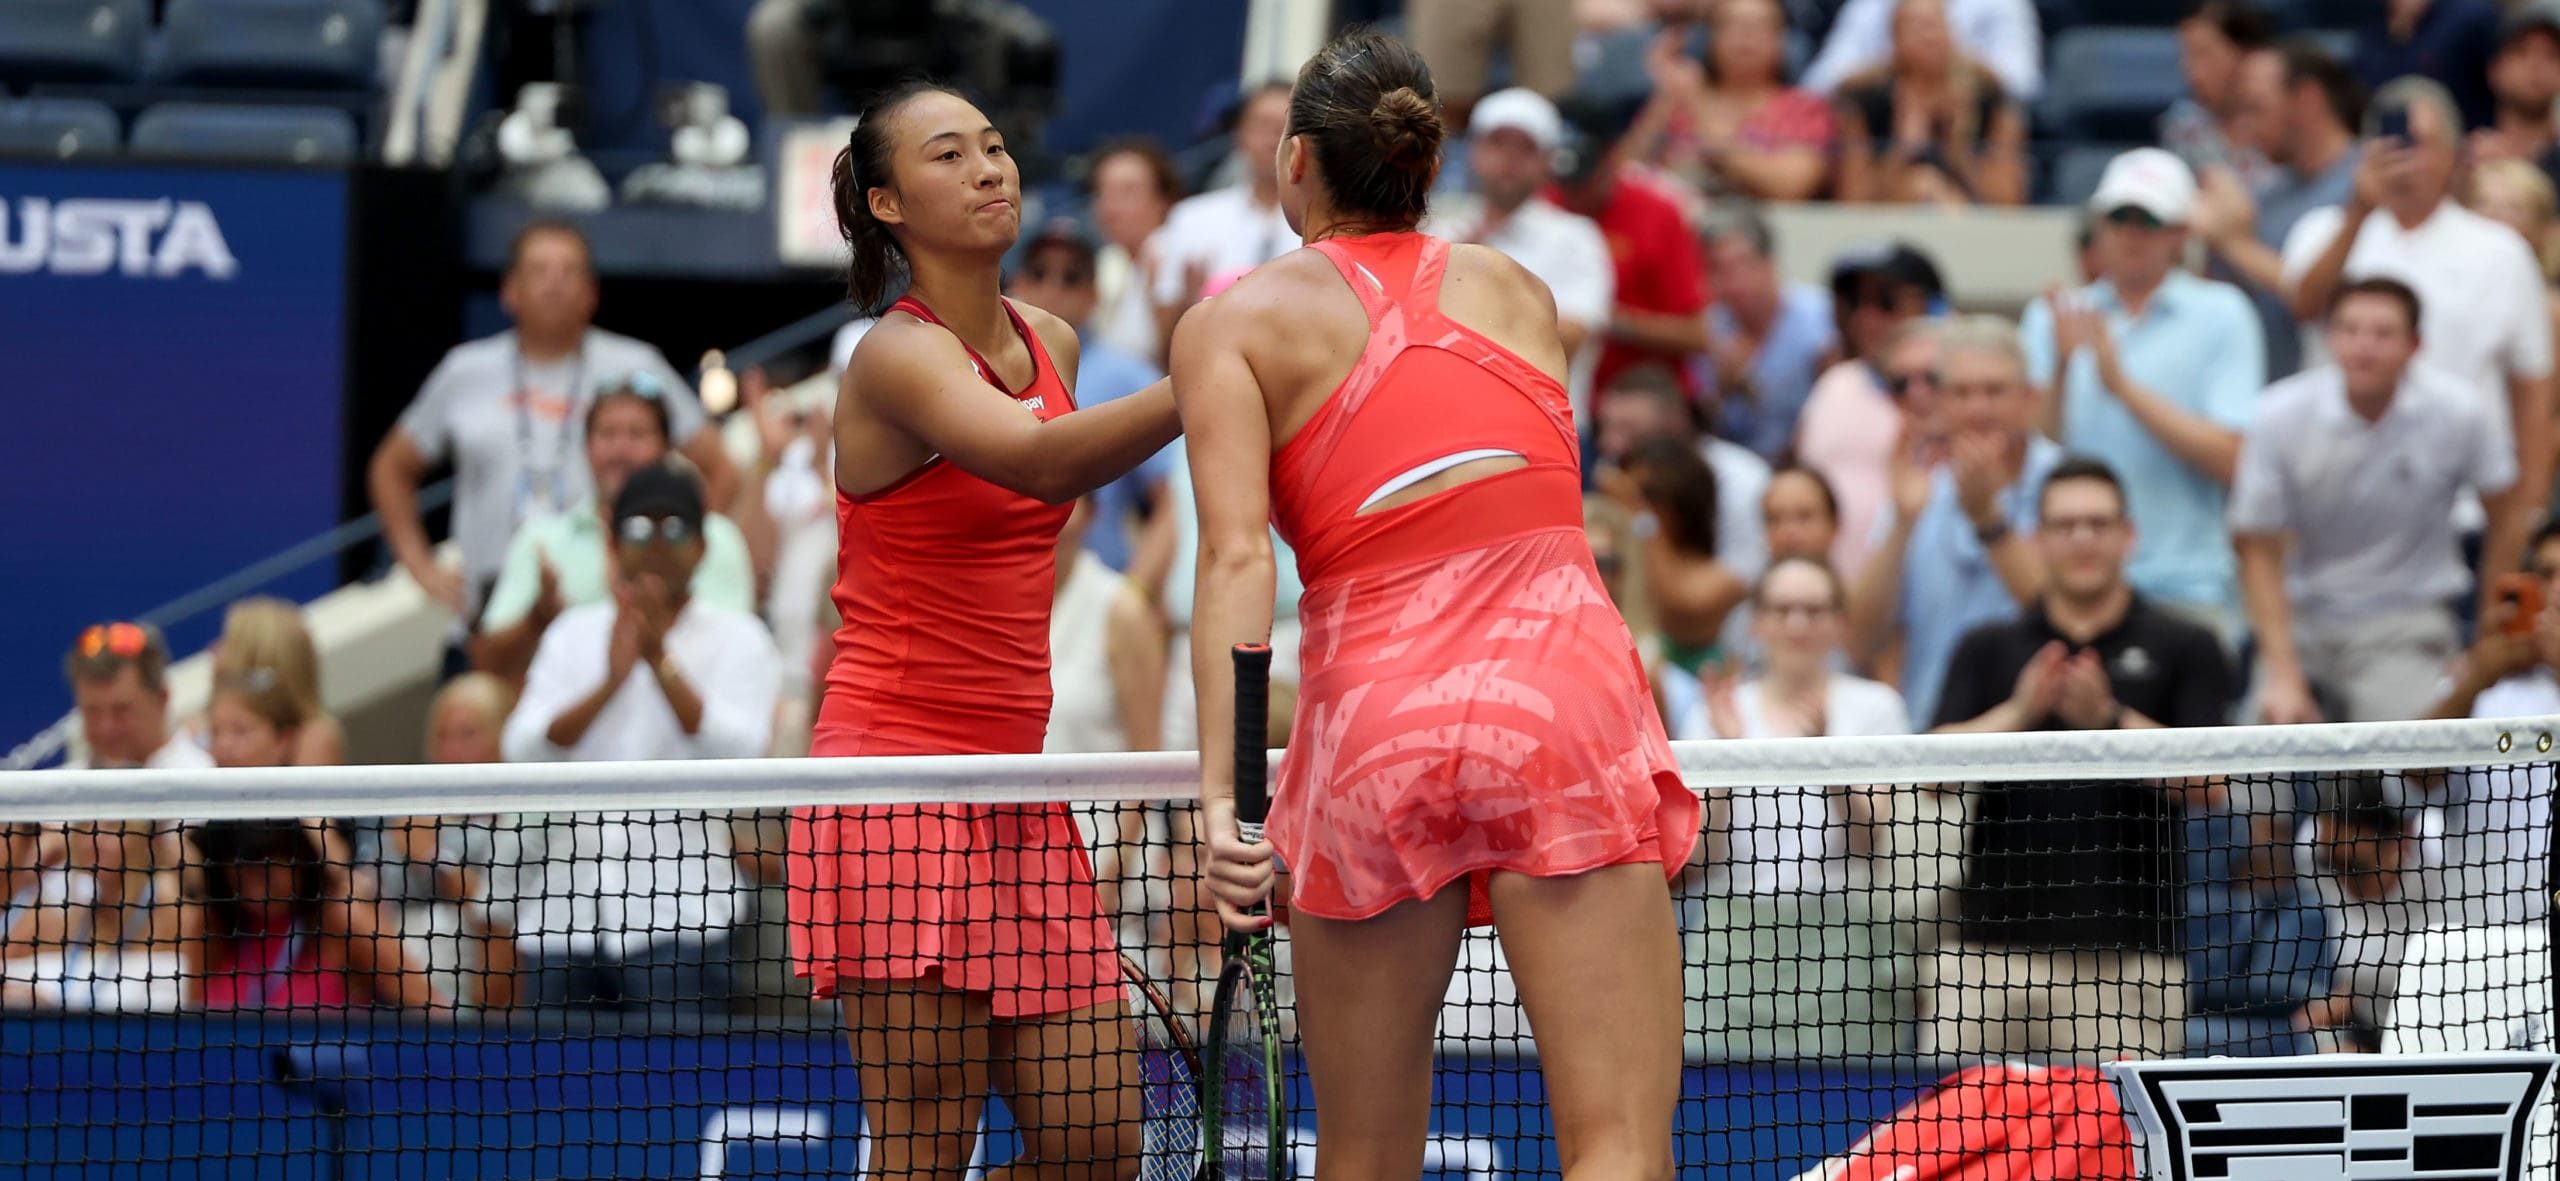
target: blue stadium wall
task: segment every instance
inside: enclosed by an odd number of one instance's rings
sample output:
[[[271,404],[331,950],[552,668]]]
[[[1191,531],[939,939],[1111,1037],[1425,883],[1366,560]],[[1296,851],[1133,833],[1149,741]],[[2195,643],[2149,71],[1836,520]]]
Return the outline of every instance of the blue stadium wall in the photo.
[[[14,1018],[0,1019],[0,1161],[23,1162],[44,1181],[302,1181],[307,1178],[502,1179],[566,1177],[810,1179],[853,1177],[861,1148],[861,1119],[843,1038],[831,1032],[625,1032],[570,1016],[510,1025],[294,1022],[220,1018]],[[1921,1092],[1930,1076],[1813,1064],[1691,1066],[1677,1125],[1684,1179],[1778,1181],[1809,1167]],[[1556,1170],[1538,1075],[1527,1059],[1452,1056],[1442,1061],[1428,1180],[1498,1181]],[[1009,1160],[1016,1144],[1000,1104],[992,1105],[987,1162]],[[1296,1106],[1307,1142],[1315,1140],[1301,1076]]]
[[[88,622],[138,613],[337,523],[341,507],[342,404],[345,392],[348,178],[344,173],[144,167],[0,166],[0,378],[6,425],[0,428],[0,652],[0,748],[29,736],[68,708],[58,662],[76,630]],[[315,569],[274,589],[306,599],[332,586],[332,570]],[[175,637],[184,648],[207,642],[219,620],[206,619]]]

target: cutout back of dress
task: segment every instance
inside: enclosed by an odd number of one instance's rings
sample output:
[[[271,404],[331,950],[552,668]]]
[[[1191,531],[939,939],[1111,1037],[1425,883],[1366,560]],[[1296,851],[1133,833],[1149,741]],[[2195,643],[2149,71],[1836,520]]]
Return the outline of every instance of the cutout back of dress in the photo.
[[[1451,247],[1439,239],[1408,231],[1316,242],[1362,305],[1370,326],[1370,340],[1351,372],[1309,420],[1274,452],[1272,482],[1275,525],[1298,552],[1305,581],[1451,552],[1528,529],[1581,523],[1579,445],[1562,385],[1509,350],[1441,312],[1438,297]],[[1460,463],[1514,455],[1527,462],[1412,501],[1364,513],[1364,507]]]

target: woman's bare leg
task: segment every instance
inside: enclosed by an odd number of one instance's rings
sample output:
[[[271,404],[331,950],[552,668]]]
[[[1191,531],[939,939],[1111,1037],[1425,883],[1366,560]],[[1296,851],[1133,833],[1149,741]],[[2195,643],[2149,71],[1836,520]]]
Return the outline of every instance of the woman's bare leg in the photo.
[[[988,1172],[988,1181],[1129,1181],[1139,1175],[1143,1150],[1143,1102],[1137,1084],[1141,1077],[1131,1016],[1117,999],[1101,1006],[998,1025],[995,1038],[1004,1057],[994,1076],[1019,1129],[1025,1149],[1011,1164]]]
[[[1430,901],[1406,902],[1372,919],[1346,923],[1297,914],[1291,922],[1299,1030],[1318,1109],[1317,1181],[1410,1181],[1420,1169],[1429,1121],[1437,1024],[1465,925],[1467,888],[1455,882]]]
[[[1571,877],[1543,878],[1496,872],[1489,887],[1504,951],[1532,1027],[1551,1109],[1565,1181],[1665,1181],[1673,1175],[1672,1131],[1680,1085],[1682,1032],[1679,946],[1670,894],[1661,865],[1644,863],[1610,867]]]
[[[991,1010],[987,995],[948,989],[935,980],[900,981],[848,980],[842,998],[872,1151],[865,1181],[957,1181],[968,1165],[990,1084]]]

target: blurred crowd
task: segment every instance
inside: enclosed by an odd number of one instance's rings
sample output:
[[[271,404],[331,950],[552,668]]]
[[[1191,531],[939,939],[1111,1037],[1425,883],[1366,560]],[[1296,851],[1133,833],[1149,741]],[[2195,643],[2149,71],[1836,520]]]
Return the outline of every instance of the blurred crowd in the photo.
[[[2078,263],[2014,318],[1979,313],[1922,247],[1887,240],[1840,254],[1818,286],[1784,278],[1768,203],[1813,200],[2013,205],[2027,196],[2026,117],[2044,62],[2027,0],[1849,0],[1801,71],[1788,58],[1792,6],[1775,1],[1417,3],[1408,28],[1433,59],[1455,137],[1426,231],[1510,253],[1553,290],[1586,439],[1589,537],[1678,739],[2111,729],[2560,713],[2560,530],[2544,525],[2554,459],[2553,326],[2560,313],[2560,6],[2399,0],[2344,60],[2242,0],[2203,0],[2178,26],[2189,95],[2105,168],[2084,208]],[[1729,1003],[1810,987],[1750,974],[1751,932],[1813,922],[1878,941],[1879,1047],[1983,1053],[2373,1048],[2404,942],[2426,926],[2544,918],[2550,775],[2502,774],[1716,791],[1690,891],[1730,936],[1707,958]],[[724,758],[803,752],[836,626],[830,371],[789,386],[744,373],[741,415],[719,423],[653,346],[604,329],[589,248],[571,223],[536,222],[517,240],[500,290],[512,329],[453,349],[373,457],[369,485],[401,568],[459,619],[425,735],[434,762]],[[767,816],[608,814],[11,829],[1,1003],[78,1009],[287,1005],[722,1007],[779,983],[731,978],[770,944],[783,853]],[[1079,402],[1126,396],[1161,376],[1164,343],[1183,310],[1296,244],[1276,204],[1287,82],[1237,96],[1230,156],[1197,193],[1165,145],[1130,139],[1096,149],[1073,207],[1029,226],[1007,266],[1007,292],[1083,328]],[[1051,753],[1193,747],[1187,639],[1196,526],[1179,445],[1080,503],[1059,547]],[[291,604],[253,599],[230,614],[203,717],[170,718],[166,648],[150,628],[110,622],[78,635],[65,669],[94,766],[322,766],[344,758],[307,627]],[[1164,927],[1192,872],[1182,812],[1131,807],[1089,817],[1107,895],[1145,943],[1197,950],[1203,926]],[[1640,94],[1589,94],[1570,60],[1578,29],[1642,32]],[[450,547],[432,545],[417,504],[423,477],[445,464],[458,474]],[[1281,562],[1274,733],[1287,728],[1296,589]],[[1494,87],[1484,58],[1499,43],[1515,86]]]

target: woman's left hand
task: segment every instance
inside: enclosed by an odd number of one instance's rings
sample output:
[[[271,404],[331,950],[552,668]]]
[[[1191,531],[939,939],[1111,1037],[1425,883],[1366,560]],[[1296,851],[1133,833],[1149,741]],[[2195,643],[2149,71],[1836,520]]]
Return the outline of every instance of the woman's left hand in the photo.
[[[1276,877],[1275,850],[1266,842],[1245,843],[1238,834],[1233,799],[1212,799],[1202,802],[1200,817],[1207,856],[1202,872],[1223,923],[1234,932],[1256,932],[1270,927],[1272,920],[1268,914],[1252,912],[1270,898]]]

